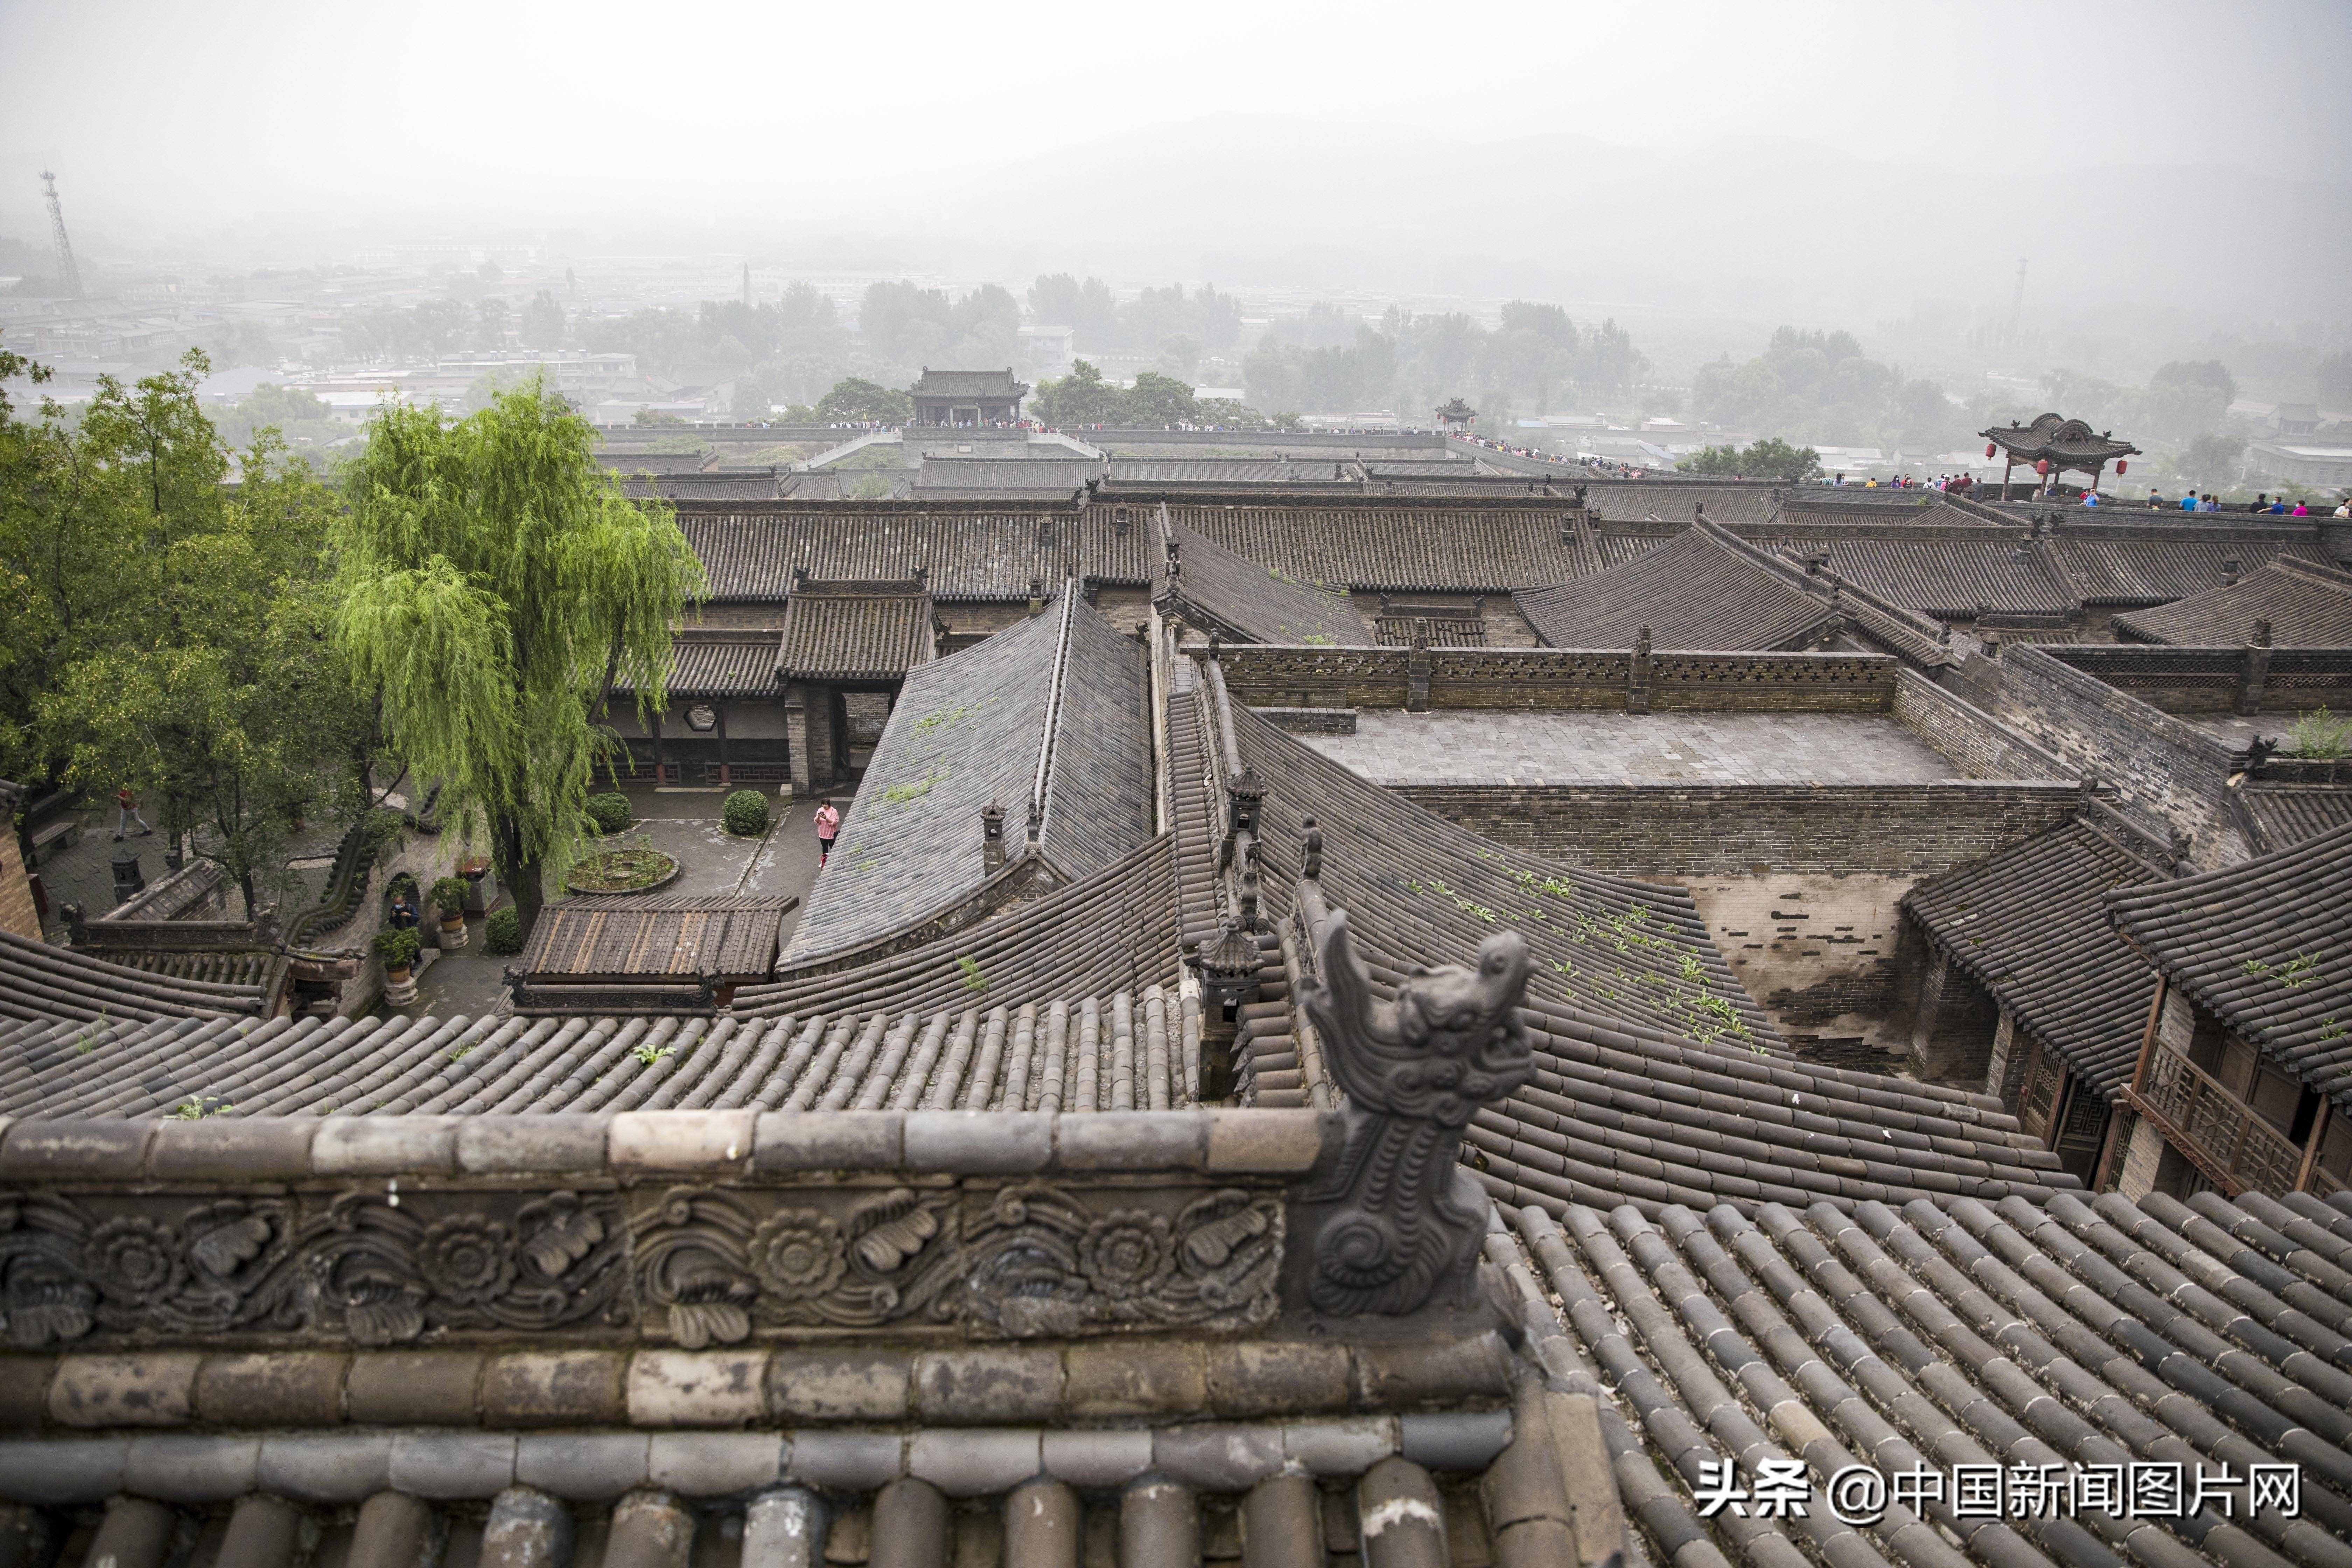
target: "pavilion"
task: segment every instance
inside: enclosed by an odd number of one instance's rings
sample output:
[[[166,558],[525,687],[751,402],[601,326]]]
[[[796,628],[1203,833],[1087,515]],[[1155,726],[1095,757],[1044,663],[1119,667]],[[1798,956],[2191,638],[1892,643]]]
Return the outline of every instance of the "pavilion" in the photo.
[[[1997,449],[2004,456],[2003,498],[2014,466],[2023,463],[2050,478],[2069,470],[2086,472],[2091,476],[2087,489],[2096,490],[2100,474],[2109,462],[2116,463],[2119,474],[2125,459],[2141,450],[2128,442],[2115,439],[2110,432],[2094,432],[2086,422],[2049,412],[2040,416],[2029,425],[1990,428],[1979,433],[1989,440],[1988,458]]]
[[[915,408],[915,424],[923,426],[975,427],[1013,425],[1020,419],[1020,404],[1032,389],[1017,380],[1010,368],[1000,371],[934,371],[926,365],[919,380],[909,391]]]

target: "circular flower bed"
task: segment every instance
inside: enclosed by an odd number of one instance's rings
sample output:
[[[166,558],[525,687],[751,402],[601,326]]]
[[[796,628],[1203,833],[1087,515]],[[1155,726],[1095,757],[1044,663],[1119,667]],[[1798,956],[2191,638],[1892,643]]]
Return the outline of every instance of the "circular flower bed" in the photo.
[[[672,857],[655,849],[638,847],[604,849],[587,854],[573,866],[566,879],[566,889],[576,894],[625,893],[647,891],[667,885],[679,875],[679,866]]]

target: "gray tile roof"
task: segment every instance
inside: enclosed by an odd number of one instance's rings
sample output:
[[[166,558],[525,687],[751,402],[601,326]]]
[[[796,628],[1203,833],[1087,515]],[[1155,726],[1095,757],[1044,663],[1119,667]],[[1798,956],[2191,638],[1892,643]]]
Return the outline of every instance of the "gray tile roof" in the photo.
[[[577,898],[545,906],[514,968],[530,978],[561,980],[695,977],[766,979],[776,957],[781,917],[796,900],[760,896],[658,895],[650,897]]]
[[[2065,518],[2051,533],[2053,552],[2087,604],[2155,605],[2221,587],[2231,561],[2245,574],[2281,556],[2322,566],[2331,563],[2311,528],[2291,531],[2274,527],[2221,528],[2165,523],[2159,516],[2136,524],[2094,525]]]
[[[934,596],[943,600],[1021,600],[1034,580],[1057,585],[1066,575],[1140,586],[1150,579],[1145,529],[1139,523],[1121,530],[1110,517],[1076,512],[1063,500],[1015,507],[1006,502],[848,501],[813,504],[793,500],[761,508],[680,510],[679,525],[706,567],[713,601],[782,603],[790,594],[796,568],[818,581],[906,581],[923,572]]]
[[[2215,587],[2161,606],[2116,616],[2114,623],[2119,639],[2198,647],[2242,647],[2252,638],[2257,620],[2269,621],[2271,644],[2279,647],[2352,647],[2352,574],[2283,555],[2249,573],[2233,584]]]
[[[2352,1522],[2350,1381],[2336,1329],[2351,1307],[2352,1216],[2305,1195],[2225,1201],[2208,1192],[2186,1205],[2154,1194],[2134,1205],[2116,1195],[1857,1205],[1850,1215],[1819,1204],[1760,1206],[1751,1215],[1710,1205],[1507,1210],[1486,1247],[1525,1309],[1534,1353],[1570,1387],[1601,1401],[1601,1426],[1628,1511],[1661,1543],[1660,1560],[1763,1567],[1816,1561],[1950,1564],[2279,1563],[2333,1562]],[[2300,1508],[2247,1509],[2244,1496],[2162,1513],[2073,1503],[2086,1466],[2183,1468],[2185,1505],[2199,1476],[2257,1465],[2300,1466]],[[1769,1459],[1790,1465],[1812,1490],[1804,1518],[1701,1506],[1701,1468],[1729,1468],[1745,1492]],[[1943,1484],[1929,1500],[1890,1499],[1874,1522],[1842,1523],[1822,1502],[1832,1477],[1850,1466],[1929,1473]],[[2066,1479],[2067,1506],[1995,1510],[1956,1508],[1955,1466],[2007,1481],[2047,1471]]]
[[[2014,614],[2062,616],[2076,604],[2069,589],[2023,533],[1995,527],[1937,529],[1935,536],[1916,536],[1890,526],[1837,531],[1803,528],[1806,517],[1790,517],[1747,536],[1760,548],[1801,557],[1815,552],[1826,554],[1830,570],[1903,608],[1947,618],[1971,618],[1982,608]]]
[[[72,949],[56,946],[0,930],[0,1020],[155,1021],[167,1019],[249,1017],[260,1013],[267,1002],[268,983],[225,982],[157,973],[108,962]]]
[[[1574,505],[1564,497],[1547,501],[1520,497],[1484,502],[1446,498],[1306,497],[1276,501],[1242,489],[1213,498],[1192,493],[1167,499],[1171,521],[1197,531],[1224,548],[1298,582],[1365,592],[1498,592],[1562,581],[1577,572],[1570,532]],[[1099,500],[1088,508],[1089,515],[1111,509]],[[1138,501],[1129,509],[1139,517],[1150,502]]]
[[[2107,900],[2116,927],[2192,1001],[2314,1089],[2352,1107],[2352,822],[2292,846],[2216,871],[2111,894]]]
[[[1643,626],[1650,627],[1654,648],[1761,651],[1801,647],[1836,616],[1825,597],[1810,595],[1738,541],[1718,529],[1699,524],[1636,560],[1553,586],[1514,594],[1519,610],[1548,645],[1558,647],[1601,648],[1631,647]]]
[[[848,812],[832,860],[818,879],[786,952],[793,963],[850,948],[928,916],[983,880],[982,810],[992,803],[1003,807],[1007,852],[1018,855],[1043,767],[1044,852],[1064,876],[1077,877],[1122,857],[1152,835],[1149,720],[1140,652],[1074,595],[1066,594],[1046,610],[952,656],[911,669]]]
[[[824,582],[806,579],[796,587],[787,603],[776,672],[782,679],[893,680],[933,658],[936,645],[934,604],[929,590],[919,582]]]
[[[2136,1068],[2156,976],[2106,919],[2105,893],[2159,880],[2163,874],[2120,841],[2086,821],[2077,821],[1914,886],[1901,903],[1949,957],[1991,993],[2030,1035],[2064,1058],[2076,1072],[2111,1098],[2128,1083]]]
[[[1161,570],[1154,583],[1154,596],[1170,601],[1188,623],[1239,641],[1272,644],[1319,644],[1336,646],[1374,646],[1377,640],[1372,625],[1344,595],[1290,579],[1238,554],[1198,531],[1172,520],[1165,525],[1165,535],[1175,546],[1174,571]]]
[[[667,689],[672,699],[772,695],[779,691],[777,674],[779,638],[773,631],[710,626],[677,627],[672,634],[673,664]],[[635,689],[626,672],[616,682],[616,691]]]

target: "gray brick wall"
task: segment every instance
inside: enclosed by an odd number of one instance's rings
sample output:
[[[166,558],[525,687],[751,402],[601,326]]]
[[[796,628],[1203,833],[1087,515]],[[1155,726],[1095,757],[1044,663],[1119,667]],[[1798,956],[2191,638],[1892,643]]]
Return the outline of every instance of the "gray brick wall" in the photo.
[[[2246,859],[2252,852],[2222,804],[2231,768],[2221,743],[2143,702],[2061,662],[2038,647],[2021,647],[2003,652],[2000,717],[2081,771],[2095,771],[2123,811],[2153,828],[2177,826],[2191,837],[2190,861],[2196,869],[2210,869]]]
[[[1409,799],[1489,837],[1604,872],[1639,876],[1865,872],[1927,876],[1977,858],[2063,824],[2074,808],[2078,792],[2065,784],[1966,781],[1906,785],[1728,785],[1693,788],[1662,785],[1411,785],[1399,790]]]

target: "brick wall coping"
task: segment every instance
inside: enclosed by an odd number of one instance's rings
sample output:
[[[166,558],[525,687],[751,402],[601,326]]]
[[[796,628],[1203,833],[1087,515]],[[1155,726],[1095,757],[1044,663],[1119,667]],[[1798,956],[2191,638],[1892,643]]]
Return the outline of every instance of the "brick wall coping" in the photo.
[[[950,1175],[1145,1172],[1287,1176],[1311,1170],[1339,1145],[1337,1114],[1303,1109],[1207,1109],[1085,1113],[940,1110],[808,1111],[659,1110],[582,1114],[206,1117],[198,1121],[0,1119],[0,1182],[289,1180],[351,1176],[608,1175],[622,1179],[689,1173],[706,1176],[862,1171]]]

